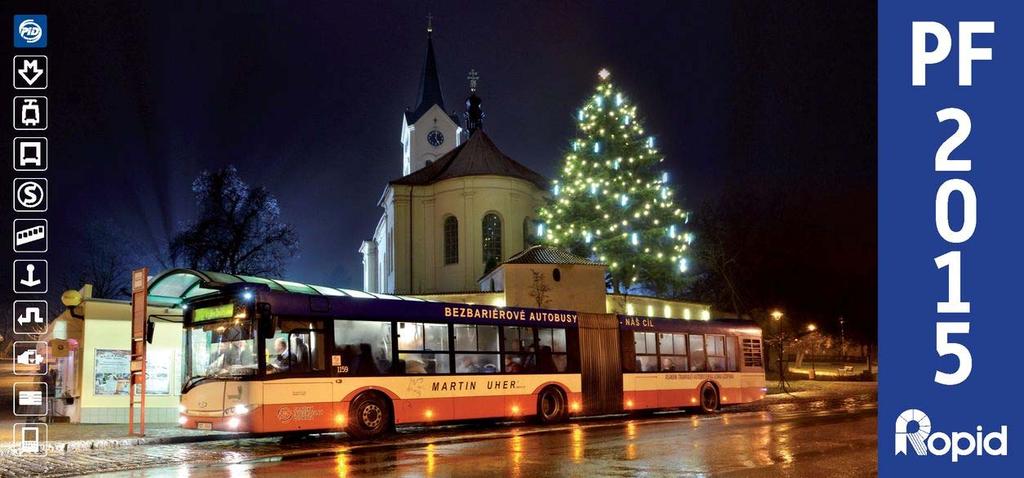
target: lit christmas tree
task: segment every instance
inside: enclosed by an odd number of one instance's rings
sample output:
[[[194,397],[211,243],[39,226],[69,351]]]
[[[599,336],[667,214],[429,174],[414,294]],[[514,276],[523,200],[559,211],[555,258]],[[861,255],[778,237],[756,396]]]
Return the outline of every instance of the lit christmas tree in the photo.
[[[689,214],[673,202],[674,193],[668,184],[668,174],[659,167],[664,158],[657,150],[654,137],[646,134],[637,114],[637,108],[610,82],[608,70],[601,70],[599,83],[594,94],[577,113],[577,136],[572,141],[557,179],[553,183],[549,203],[541,209],[537,234],[545,244],[569,249],[575,253],[607,263],[614,289],[640,287],[655,291],[664,290],[669,282],[678,281],[688,268],[686,253],[693,236],[685,230]]]

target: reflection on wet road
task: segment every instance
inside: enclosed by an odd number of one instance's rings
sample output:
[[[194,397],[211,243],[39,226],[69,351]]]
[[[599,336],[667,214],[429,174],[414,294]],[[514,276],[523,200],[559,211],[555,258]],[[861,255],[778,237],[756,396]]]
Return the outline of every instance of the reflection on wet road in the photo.
[[[736,408],[728,412],[710,416],[695,416],[685,413],[669,413],[634,419],[620,417],[579,420],[555,427],[477,425],[405,432],[388,442],[354,444],[337,437],[311,438],[293,445],[278,444],[280,453],[242,449],[236,463],[143,470],[111,476],[161,476],[190,477],[225,476],[535,476],[828,476],[833,477],[874,475],[877,467],[876,404],[863,396],[832,399]]]

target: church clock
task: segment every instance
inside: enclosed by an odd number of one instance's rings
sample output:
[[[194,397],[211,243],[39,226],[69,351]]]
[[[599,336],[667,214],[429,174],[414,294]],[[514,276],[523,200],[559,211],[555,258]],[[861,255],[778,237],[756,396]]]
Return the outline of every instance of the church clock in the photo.
[[[445,138],[442,132],[436,129],[435,129],[427,133],[427,139],[430,145],[436,148],[440,146],[444,143]]]

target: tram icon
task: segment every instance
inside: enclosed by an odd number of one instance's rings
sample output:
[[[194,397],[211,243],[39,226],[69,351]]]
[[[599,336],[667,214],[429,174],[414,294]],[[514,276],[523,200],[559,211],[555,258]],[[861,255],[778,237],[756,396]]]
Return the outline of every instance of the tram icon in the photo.
[[[13,119],[14,129],[19,130],[43,130],[47,129],[48,107],[47,98],[42,96],[19,96],[14,98],[14,106]]]

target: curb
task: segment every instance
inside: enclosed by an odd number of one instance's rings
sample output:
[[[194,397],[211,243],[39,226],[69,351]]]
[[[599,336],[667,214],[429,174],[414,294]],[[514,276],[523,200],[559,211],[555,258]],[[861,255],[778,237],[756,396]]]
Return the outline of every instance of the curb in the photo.
[[[134,446],[144,446],[187,443],[194,443],[218,441],[226,441],[258,437],[258,434],[246,433],[226,433],[213,435],[198,435],[155,437],[132,437],[63,441],[49,441],[44,447],[46,455],[55,454],[64,454],[92,450]],[[15,446],[6,445],[0,447],[0,457],[23,456]]]

